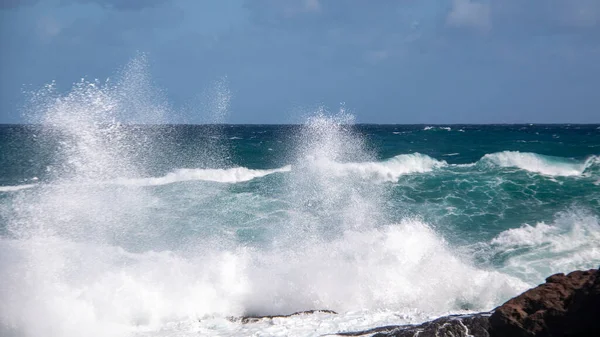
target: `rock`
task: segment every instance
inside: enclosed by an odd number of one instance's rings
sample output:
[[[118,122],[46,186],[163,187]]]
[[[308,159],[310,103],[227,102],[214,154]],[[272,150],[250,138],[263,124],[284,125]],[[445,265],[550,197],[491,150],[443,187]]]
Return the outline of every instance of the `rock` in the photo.
[[[354,332],[339,333],[336,335],[347,336],[364,336],[366,335],[374,337],[411,337],[415,336],[422,337],[489,337],[488,328],[489,330],[489,319],[490,313],[479,313],[470,315],[455,315],[447,316],[428,322],[418,325],[389,326]]]
[[[405,337],[413,336],[426,337],[432,336],[447,337],[464,337],[468,336],[479,337],[569,337],[600,336],[600,270],[593,269],[586,271],[576,271],[567,275],[561,274],[553,275],[547,278],[545,283],[527,291],[503,304],[491,313],[481,313],[469,315],[448,316],[418,325],[388,326],[357,332],[337,333],[342,336]]]
[[[397,325],[380,327],[362,331],[350,332],[339,332],[328,336],[414,337],[506,337],[569,337],[600,336],[600,268],[584,271],[575,271],[567,275],[558,274],[548,277],[545,283],[527,291],[503,304],[492,312],[488,312],[465,315],[454,315],[442,317],[419,325]],[[318,312],[337,314],[329,310],[308,310],[287,315],[269,316],[247,316],[229,319],[234,322],[251,323],[265,319],[282,318],[298,315],[312,314]]]
[[[301,311],[286,315],[281,315],[253,316],[229,317],[228,319],[233,322],[239,322],[243,324],[254,323],[266,319],[283,318],[287,318],[292,316],[312,314],[316,313],[320,313],[337,314],[337,312],[330,310],[308,310],[306,311]]]
[[[542,337],[573,336],[600,336],[600,270],[593,269],[586,271],[575,271],[567,275],[561,274],[553,275],[547,278],[545,283],[522,294],[508,301],[496,309],[490,318],[490,333],[491,337],[510,336],[537,336]]]

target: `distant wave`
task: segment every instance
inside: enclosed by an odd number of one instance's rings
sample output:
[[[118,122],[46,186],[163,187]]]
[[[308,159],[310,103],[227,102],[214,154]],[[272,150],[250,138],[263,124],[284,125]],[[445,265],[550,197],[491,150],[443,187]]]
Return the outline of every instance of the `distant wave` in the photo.
[[[538,173],[549,176],[582,176],[590,167],[600,164],[600,159],[596,156],[592,156],[582,162],[580,162],[566,158],[547,156],[535,153],[512,151],[504,151],[496,153],[487,154],[478,162],[483,165],[491,165],[501,167],[513,167],[525,170],[531,172]]]
[[[425,126],[423,130],[425,131],[434,130],[441,130],[450,131],[452,130],[451,127],[435,126]]]
[[[308,158],[308,162],[303,164],[308,169],[318,170],[326,172],[331,175],[340,177],[347,176],[355,176],[364,179],[369,179],[378,181],[393,182],[397,181],[401,175],[416,173],[422,173],[429,172],[437,168],[447,166],[446,161],[440,161],[423,154],[417,153],[405,154],[398,155],[386,160],[377,162],[358,162],[340,163],[325,159],[312,158]]]
[[[365,162],[337,162],[326,158],[308,157],[302,162],[295,164],[273,169],[252,169],[244,167],[237,167],[222,169],[179,169],[160,177],[134,178],[120,178],[107,183],[130,186],[157,186],[188,181],[208,181],[222,183],[236,183],[245,182],[277,173],[306,170],[317,171],[332,177],[351,177],[379,182],[396,182],[402,175],[431,172],[437,169],[447,167],[481,167],[485,169],[502,168],[515,168],[552,177],[557,176],[586,176],[600,169],[600,156],[592,156],[583,161],[578,161],[568,158],[547,156],[535,153],[512,151],[505,151],[484,155],[479,161],[465,164],[449,164],[444,160],[439,160],[418,152],[410,154],[401,154],[381,161]],[[13,192],[34,187],[38,184],[25,184],[10,186],[0,186],[0,192]],[[459,153],[449,153],[442,156],[455,156]]]
[[[118,184],[140,186],[156,186],[188,181],[208,181],[224,183],[235,183],[249,181],[253,179],[266,176],[274,173],[283,172],[287,172],[291,170],[290,165],[281,168],[266,170],[256,170],[243,167],[239,167],[224,169],[180,169],[170,173],[162,177],[157,177],[134,179],[124,179],[115,181]]]
[[[36,186],[36,184],[25,184],[25,185],[5,186],[0,186],[0,192],[13,192],[21,190],[26,189],[32,188]]]

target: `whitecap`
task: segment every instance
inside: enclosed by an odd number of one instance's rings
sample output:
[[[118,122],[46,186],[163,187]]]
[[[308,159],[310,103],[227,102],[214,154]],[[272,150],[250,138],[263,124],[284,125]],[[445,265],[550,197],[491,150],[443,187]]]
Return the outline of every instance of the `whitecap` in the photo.
[[[324,158],[307,157],[304,165],[308,169],[316,169],[324,171],[333,176],[344,177],[350,176],[382,182],[394,182],[398,180],[400,176],[415,173],[424,173],[433,171],[435,169],[447,166],[447,162],[434,159],[424,154],[416,153],[411,154],[404,154],[398,155],[386,160],[377,162],[356,162],[340,163]]]
[[[539,282],[549,275],[559,272],[567,272],[578,269],[585,269],[597,266],[600,261],[600,223],[598,217],[582,212],[571,211],[560,213],[552,223],[539,222],[534,225],[524,224],[520,227],[507,230],[501,233],[492,240],[491,244],[494,254],[507,256],[502,270],[514,275],[518,275],[523,279]]]
[[[117,184],[133,186],[156,186],[188,181],[207,181],[223,183],[236,183],[249,181],[253,179],[263,177],[275,173],[291,171],[291,166],[289,165],[276,169],[262,170],[258,170],[241,167],[237,167],[225,169],[180,169],[161,177],[156,177],[132,179],[118,179],[113,182]]]
[[[595,155],[587,159],[583,162],[578,162],[568,158],[564,158],[547,156],[534,153],[513,151],[505,151],[496,153],[487,154],[478,162],[485,165],[493,165],[501,167],[514,167],[532,172],[550,176],[581,176],[587,169],[599,160]]]
[[[0,192],[13,192],[21,190],[28,189],[35,187],[38,184],[24,184],[24,185],[4,186],[0,186]]]

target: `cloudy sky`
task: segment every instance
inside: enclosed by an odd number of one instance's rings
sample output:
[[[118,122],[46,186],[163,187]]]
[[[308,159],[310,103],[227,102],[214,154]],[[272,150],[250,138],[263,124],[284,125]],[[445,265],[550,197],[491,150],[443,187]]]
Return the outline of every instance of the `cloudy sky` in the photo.
[[[147,56],[153,81],[165,93],[174,111],[187,111],[169,121],[199,122],[202,112],[191,108],[202,94],[225,79],[232,96],[228,123],[291,123],[297,115],[322,104],[335,111],[343,101],[360,122],[385,123],[439,123],[600,122],[600,0],[189,0],[0,0],[0,123],[25,121],[19,113],[25,99],[23,91],[55,80],[65,92],[82,77],[103,79],[112,76],[140,52]]]

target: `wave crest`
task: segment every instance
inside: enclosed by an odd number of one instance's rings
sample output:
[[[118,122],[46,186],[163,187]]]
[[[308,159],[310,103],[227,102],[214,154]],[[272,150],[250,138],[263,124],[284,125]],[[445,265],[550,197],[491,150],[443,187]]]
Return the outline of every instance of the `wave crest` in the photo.
[[[591,156],[585,162],[580,162],[567,158],[547,156],[539,154],[527,152],[509,151],[505,151],[485,155],[478,163],[489,166],[508,167],[513,167],[535,173],[551,176],[580,176],[599,161],[597,156]]]
[[[253,179],[266,176],[275,173],[291,171],[291,166],[289,165],[276,169],[262,170],[258,170],[241,167],[237,167],[226,169],[180,169],[161,177],[142,178],[138,179],[117,180],[116,183],[125,185],[142,186],[156,186],[188,181],[208,181],[224,183],[236,183],[249,181]]]
[[[26,189],[32,188],[38,185],[34,184],[25,184],[23,185],[18,185],[4,186],[0,186],[0,192],[14,192]]]
[[[382,182],[394,182],[398,180],[400,176],[413,173],[421,173],[430,172],[437,168],[447,166],[447,162],[438,160],[423,154],[417,153],[405,154],[398,155],[386,160],[377,162],[367,162],[357,163],[353,162],[345,163],[341,163],[319,158],[308,158],[308,166],[314,169],[323,170],[334,176],[341,177],[353,176],[364,179]]]
[[[519,274],[530,280],[539,280],[551,274],[590,267],[590,261],[600,261],[600,220],[595,216],[578,212],[559,213],[552,223],[539,222],[533,226],[528,224],[524,224],[518,228],[509,229],[501,233],[491,241],[491,246],[496,256],[502,256],[506,259],[504,263],[505,267],[510,274]]]

